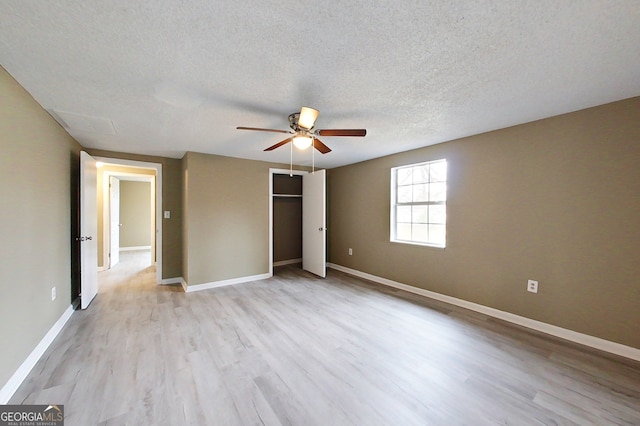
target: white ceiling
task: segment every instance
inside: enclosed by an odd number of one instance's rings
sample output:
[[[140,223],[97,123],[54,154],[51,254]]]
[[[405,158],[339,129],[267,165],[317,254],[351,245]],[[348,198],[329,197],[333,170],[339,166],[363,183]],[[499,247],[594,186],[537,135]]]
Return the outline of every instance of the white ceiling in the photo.
[[[640,1],[508,0],[504,1],[346,0],[323,1],[241,0],[138,1],[126,0],[1,0],[0,5],[0,62],[55,118],[67,113],[68,130],[84,147],[180,158],[187,151],[289,163],[289,147],[266,153],[261,150],[283,139],[286,135],[235,130],[236,125],[288,129],[287,116],[304,105],[320,109],[317,128],[367,128],[366,138],[326,137],[322,139],[334,152],[315,156],[316,167],[334,167],[640,95]],[[294,151],[294,164],[310,165],[311,153]]]

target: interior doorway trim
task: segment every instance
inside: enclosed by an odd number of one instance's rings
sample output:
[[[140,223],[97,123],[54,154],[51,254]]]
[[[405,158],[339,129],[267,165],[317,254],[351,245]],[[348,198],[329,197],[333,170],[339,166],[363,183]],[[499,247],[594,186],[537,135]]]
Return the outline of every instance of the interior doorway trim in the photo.
[[[163,257],[162,242],[162,171],[162,164],[156,163],[105,157],[93,157],[98,161],[108,164],[150,169],[155,169],[156,174],[155,179],[155,209],[156,253],[156,283],[162,283],[162,261]],[[125,173],[119,173],[121,176]]]
[[[298,170],[282,169],[270,168],[269,171],[269,244],[268,273],[269,277],[273,277],[273,207],[273,200],[274,196],[273,187],[273,176],[277,174],[296,175],[305,175],[309,173],[306,171]]]

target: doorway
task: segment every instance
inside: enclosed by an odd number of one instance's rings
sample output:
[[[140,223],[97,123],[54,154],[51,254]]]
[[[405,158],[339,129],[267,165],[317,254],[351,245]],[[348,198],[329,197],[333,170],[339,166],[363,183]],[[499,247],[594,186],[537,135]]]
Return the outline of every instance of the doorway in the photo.
[[[326,177],[324,169],[311,174],[305,171],[299,171],[276,169],[270,169],[269,180],[270,193],[269,198],[269,275],[273,276],[273,267],[297,263],[302,263],[302,269],[324,278],[326,274]]]
[[[149,253],[148,260],[148,265],[155,264],[155,190],[155,174],[149,174],[149,170],[142,170],[137,173],[133,167],[126,168],[127,172],[122,172],[123,168],[119,167],[115,170],[107,163],[102,174],[103,192],[103,231],[102,270],[111,269],[119,263],[120,253],[126,251],[145,251]]]
[[[99,194],[98,206],[99,270],[106,270],[116,265],[120,252],[124,249],[148,252],[149,265],[155,264],[157,283],[162,282],[162,164],[112,158],[95,157],[102,164],[98,173]],[[145,211],[147,218],[130,219],[125,223],[126,215],[132,209]],[[118,209],[118,213],[123,213],[125,217],[115,218],[116,206],[112,206],[112,201],[121,203],[134,204],[130,209]],[[112,189],[115,184],[119,185],[119,196],[114,196]],[[127,201],[128,193],[133,195],[134,199]],[[121,228],[130,228],[120,233]],[[117,234],[118,244],[114,240]],[[145,200],[136,199],[141,197]]]
[[[302,239],[302,175],[273,174],[272,215],[272,228],[273,240],[272,244],[273,258],[273,267],[302,263],[303,244]]]

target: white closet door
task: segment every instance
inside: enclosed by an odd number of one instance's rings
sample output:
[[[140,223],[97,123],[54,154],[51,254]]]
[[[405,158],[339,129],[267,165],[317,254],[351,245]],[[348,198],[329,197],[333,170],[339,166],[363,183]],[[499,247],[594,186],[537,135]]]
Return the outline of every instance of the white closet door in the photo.
[[[324,278],[326,275],[326,177],[325,170],[322,170],[303,175],[303,269]]]

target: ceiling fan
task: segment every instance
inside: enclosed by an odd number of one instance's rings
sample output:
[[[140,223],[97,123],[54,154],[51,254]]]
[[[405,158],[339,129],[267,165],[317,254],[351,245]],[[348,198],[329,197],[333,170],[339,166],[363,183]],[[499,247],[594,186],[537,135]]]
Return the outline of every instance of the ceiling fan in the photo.
[[[290,114],[288,118],[291,130],[282,130],[239,126],[237,129],[242,130],[247,130],[271,132],[290,134],[294,135],[280,142],[265,149],[264,151],[270,151],[292,142],[298,149],[305,149],[312,145],[316,149],[323,154],[330,152],[330,148],[317,138],[319,136],[337,136],[364,137],[366,134],[366,129],[315,129],[314,125],[320,111],[307,107],[302,107],[300,112]]]

